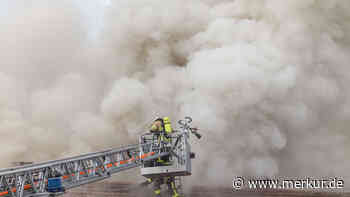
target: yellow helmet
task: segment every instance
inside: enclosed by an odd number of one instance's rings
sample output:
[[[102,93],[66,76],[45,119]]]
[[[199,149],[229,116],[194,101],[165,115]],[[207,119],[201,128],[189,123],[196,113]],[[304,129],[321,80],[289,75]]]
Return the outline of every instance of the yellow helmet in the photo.
[[[170,121],[169,117],[165,117],[163,118],[164,124],[170,123]]]

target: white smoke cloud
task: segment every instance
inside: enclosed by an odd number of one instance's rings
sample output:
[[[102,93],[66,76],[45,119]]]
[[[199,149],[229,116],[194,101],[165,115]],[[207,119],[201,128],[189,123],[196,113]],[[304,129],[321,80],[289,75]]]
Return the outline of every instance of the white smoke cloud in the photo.
[[[350,107],[348,85],[350,78],[348,67],[350,47],[350,13],[350,2],[343,0],[324,1],[304,0],[234,0],[178,1],[144,0],[112,1],[105,7],[99,4],[96,23],[87,21],[95,16],[93,6],[82,10],[85,1],[61,1],[49,4],[42,1],[33,1],[25,6],[19,0],[8,4],[8,8],[12,10],[5,19],[2,14],[0,21],[5,30],[0,32],[1,69],[0,80],[0,134],[3,139],[10,139],[1,144],[1,165],[5,167],[12,161],[21,160],[39,161],[135,142],[138,127],[157,115],[169,115],[174,121],[186,115],[191,115],[204,134],[200,142],[194,142],[194,150],[198,152],[194,167],[194,179],[201,178],[201,183],[227,185],[235,175],[264,176],[342,176],[347,178],[349,138],[347,130]]]

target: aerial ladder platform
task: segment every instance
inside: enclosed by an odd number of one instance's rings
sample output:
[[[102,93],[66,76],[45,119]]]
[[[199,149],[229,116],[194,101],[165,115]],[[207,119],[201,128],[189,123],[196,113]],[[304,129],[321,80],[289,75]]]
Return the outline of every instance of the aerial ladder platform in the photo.
[[[98,152],[90,153],[62,159],[27,165],[4,169],[0,169],[0,197],[34,197],[41,196],[45,197],[58,196],[64,194],[67,190],[91,183],[110,178],[113,174],[137,167],[141,167],[141,175],[148,178],[172,176],[179,177],[191,175],[191,159],[195,156],[191,151],[189,139],[191,133],[195,134],[199,139],[200,136],[195,129],[190,127],[192,120],[189,116],[183,120],[179,120],[180,129],[173,132],[170,136],[171,140],[170,143],[163,143],[156,139],[155,134],[145,134],[140,136],[139,143],[118,148],[114,148]],[[165,166],[156,166],[156,159],[169,155],[170,160],[170,164]]]

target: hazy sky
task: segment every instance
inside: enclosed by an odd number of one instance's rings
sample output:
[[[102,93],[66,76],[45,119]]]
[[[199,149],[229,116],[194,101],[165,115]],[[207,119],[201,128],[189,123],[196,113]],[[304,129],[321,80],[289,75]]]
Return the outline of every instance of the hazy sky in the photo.
[[[1,166],[8,166],[10,161],[24,160],[39,161],[92,151],[133,142],[138,139],[136,129],[157,115],[168,115],[174,120],[190,115],[201,129],[203,137],[200,142],[195,142],[193,148],[198,153],[192,178],[211,184],[230,184],[234,175],[267,176],[343,176],[348,178],[350,139],[348,130],[350,114],[350,74],[349,69],[350,55],[350,1],[344,0],[321,1],[311,0],[175,0],[120,0],[116,1],[70,0],[50,1],[42,0],[1,1],[0,12],[0,101],[0,137],[12,139],[0,144]]]

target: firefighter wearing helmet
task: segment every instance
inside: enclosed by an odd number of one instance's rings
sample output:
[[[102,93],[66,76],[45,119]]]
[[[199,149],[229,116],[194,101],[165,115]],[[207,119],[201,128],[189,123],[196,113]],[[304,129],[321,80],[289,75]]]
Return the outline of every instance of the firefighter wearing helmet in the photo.
[[[170,134],[173,132],[171,124],[169,117],[162,117],[164,118],[159,118],[155,119],[152,125],[151,124],[150,132],[156,135],[157,136],[158,144],[163,143],[171,143],[171,141]],[[155,180],[149,179],[148,178],[149,183],[154,183],[154,192],[156,196],[160,196],[161,191],[159,187],[163,184],[167,184],[169,192],[171,193],[173,197],[178,197],[179,195],[177,192],[175,184],[175,178],[173,177],[162,177],[158,178],[153,179]],[[158,158],[156,162],[158,166],[170,165],[169,156],[164,156],[159,158]]]

